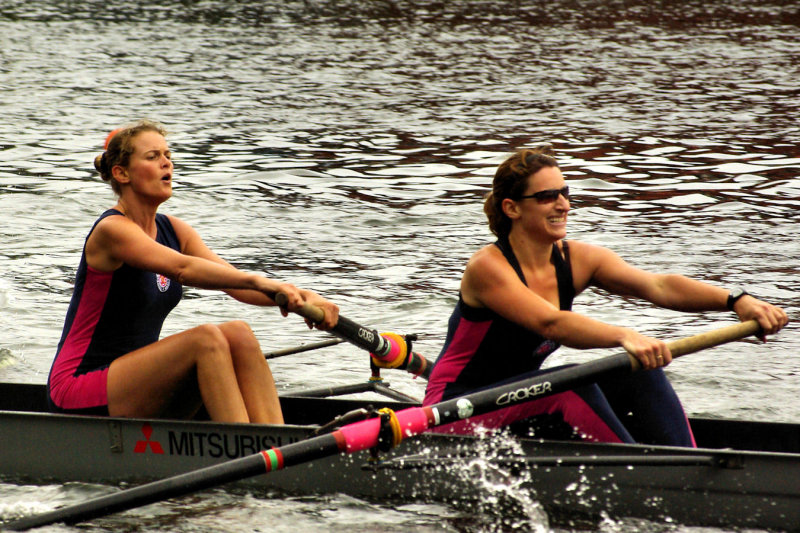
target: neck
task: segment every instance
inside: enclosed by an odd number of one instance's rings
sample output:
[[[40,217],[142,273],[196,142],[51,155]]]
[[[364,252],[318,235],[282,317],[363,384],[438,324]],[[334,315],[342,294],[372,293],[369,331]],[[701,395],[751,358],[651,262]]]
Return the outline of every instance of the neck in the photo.
[[[519,262],[532,268],[546,267],[550,264],[553,242],[550,240],[543,241],[534,239],[528,234],[524,232],[511,230],[508,239]]]
[[[157,231],[155,221],[157,210],[157,206],[152,206],[144,204],[127,202],[124,198],[120,198],[114,208],[123,213],[125,217],[132,221],[142,228],[147,234],[154,237]]]

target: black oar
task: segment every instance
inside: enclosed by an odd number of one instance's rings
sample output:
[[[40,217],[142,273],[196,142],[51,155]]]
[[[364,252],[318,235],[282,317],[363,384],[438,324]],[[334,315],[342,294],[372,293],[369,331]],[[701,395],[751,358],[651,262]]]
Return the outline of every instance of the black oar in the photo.
[[[391,428],[392,444],[396,445],[403,439],[422,433],[428,429],[550,395],[610,377],[628,374],[639,370],[639,363],[626,352],[586,363],[424,407],[413,407],[394,413],[384,413],[390,422],[385,425],[379,417],[347,425],[331,433],[255,454],[91,500],[84,503],[21,519],[5,525],[9,530],[24,530],[57,522],[75,523],[247,478],[341,453],[351,453],[372,448],[384,443],[382,430],[387,427]],[[674,358],[761,332],[757,322],[750,321],[669,343]]]
[[[295,347],[282,349],[263,354],[267,360],[275,358],[304,352],[312,350],[336,345],[346,341],[343,339],[336,338],[308,344]]]
[[[420,354],[413,352],[410,348],[408,339],[393,333],[380,333],[376,330],[362,326],[345,317],[339,315],[337,325],[330,331],[335,335],[369,352],[373,360],[379,367],[404,369],[409,372],[428,379],[433,366]],[[324,318],[324,311],[310,303],[306,303],[295,313],[316,323],[322,322]],[[279,306],[285,307],[288,298],[282,293],[277,293],[274,299]]]

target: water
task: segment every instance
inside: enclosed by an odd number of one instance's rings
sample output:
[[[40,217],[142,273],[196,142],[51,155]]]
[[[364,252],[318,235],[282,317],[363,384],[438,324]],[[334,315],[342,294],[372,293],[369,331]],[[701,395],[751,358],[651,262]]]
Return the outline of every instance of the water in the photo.
[[[406,1],[255,2],[195,1],[148,3],[1,0],[0,13],[0,380],[44,383],[57,342],[83,240],[96,215],[115,202],[109,188],[94,175],[91,163],[109,129],[146,116],[165,123],[176,161],[175,196],[161,209],[191,222],[215,251],[241,268],[262,271],[324,294],[339,304],[345,317],[385,330],[420,334],[416,349],[432,358],[439,352],[465,261],[490,238],[480,204],[497,165],[512,149],[541,141],[553,142],[574,194],[569,237],[609,246],[634,265],[648,269],[679,272],[723,286],[742,285],[797,317],[797,231],[800,160],[800,12],[794,1],[734,2],[555,1],[540,5],[495,0],[437,3]],[[90,530],[254,530],[268,523],[271,530],[388,531],[524,531],[547,527],[547,520],[532,512],[528,520],[424,504],[375,505],[338,496],[302,499],[216,491],[92,523]],[[793,324],[764,346],[752,340],[691,355],[671,366],[669,373],[690,415],[796,422],[800,341]],[[192,290],[165,324],[165,335],[209,320],[248,319],[266,351],[321,340],[296,317],[284,319],[274,310],[251,309],[210,291]],[[575,304],[579,312],[666,338],[683,337],[733,322],[728,313],[682,314],[589,290]],[[272,365],[281,390],[359,382],[369,373],[365,355],[345,345],[277,360]],[[82,485],[37,487],[0,484],[0,516],[76,502],[107,488]],[[600,531],[696,531],[673,524],[607,521],[596,526]],[[420,398],[425,384],[397,373],[384,373],[397,389]],[[579,361],[608,354],[563,350],[552,362]]]

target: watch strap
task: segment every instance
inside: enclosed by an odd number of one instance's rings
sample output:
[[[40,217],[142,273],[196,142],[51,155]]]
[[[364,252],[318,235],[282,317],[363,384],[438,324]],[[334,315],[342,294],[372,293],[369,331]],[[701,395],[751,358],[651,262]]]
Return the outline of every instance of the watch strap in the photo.
[[[727,308],[731,311],[734,311],[734,306],[737,301],[744,296],[749,295],[749,293],[741,288],[737,290],[733,290],[729,293],[726,304]]]

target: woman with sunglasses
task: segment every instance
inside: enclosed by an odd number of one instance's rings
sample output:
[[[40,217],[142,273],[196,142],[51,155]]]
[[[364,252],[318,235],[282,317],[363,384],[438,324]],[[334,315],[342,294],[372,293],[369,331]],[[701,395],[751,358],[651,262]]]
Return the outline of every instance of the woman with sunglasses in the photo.
[[[459,300],[449,322],[445,344],[431,374],[423,403],[427,405],[556,369],[540,370],[545,358],[561,345],[582,349],[622,347],[635,356],[648,371],[532,401],[445,426],[440,432],[471,433],[479,426],[490,428],[510,426],[514,432],[545,438],[577,438],[606,442],[635,442],[670,445],[695,446],[693,436],[680,402],[661,368],[673,359],[665,342],[623,327],[607,324],[571,311],[573,298],[592,285],[616,294],[639,297],[660,306],[681,311],[734,310],[741,320],[757,319],[765,334],[775,334],[789,321],[784,311],[738,290],[729,291],[675,274],[654,274],[637,269],[606,248],[566,239],[567,216],[570,209],[569,189],[549,146],[514,153],[498,168],[484,206],[496,242],[477,251],[468,262],[461,281]]]
[[[212,420],[228,422],[283,423],[275,382],[255,336],[247,323],[237,320],[200,326],[159,339],[163,321],[182,297],[182,285],[222,290],[241,302],[272,307],[277,291],[288,295],[288,310],[298,310],[306,300],[326,311],[320,329],[331,329],[338,320],[338,307],[313,293],[258,274],[242,272],[214,254],[190,225],[174,216],[157,213],[158,207],[172,196],[173,161],[162,127],[154,122],[144,121],[111,133],[106,141],[105,151],[95,159],[95,167],[117,195],[117,203],[98,217],[86,239],[65,324],[48,380],[48,400],[54,412],[136,417],[184,418],[192,416],[203,405]]]

